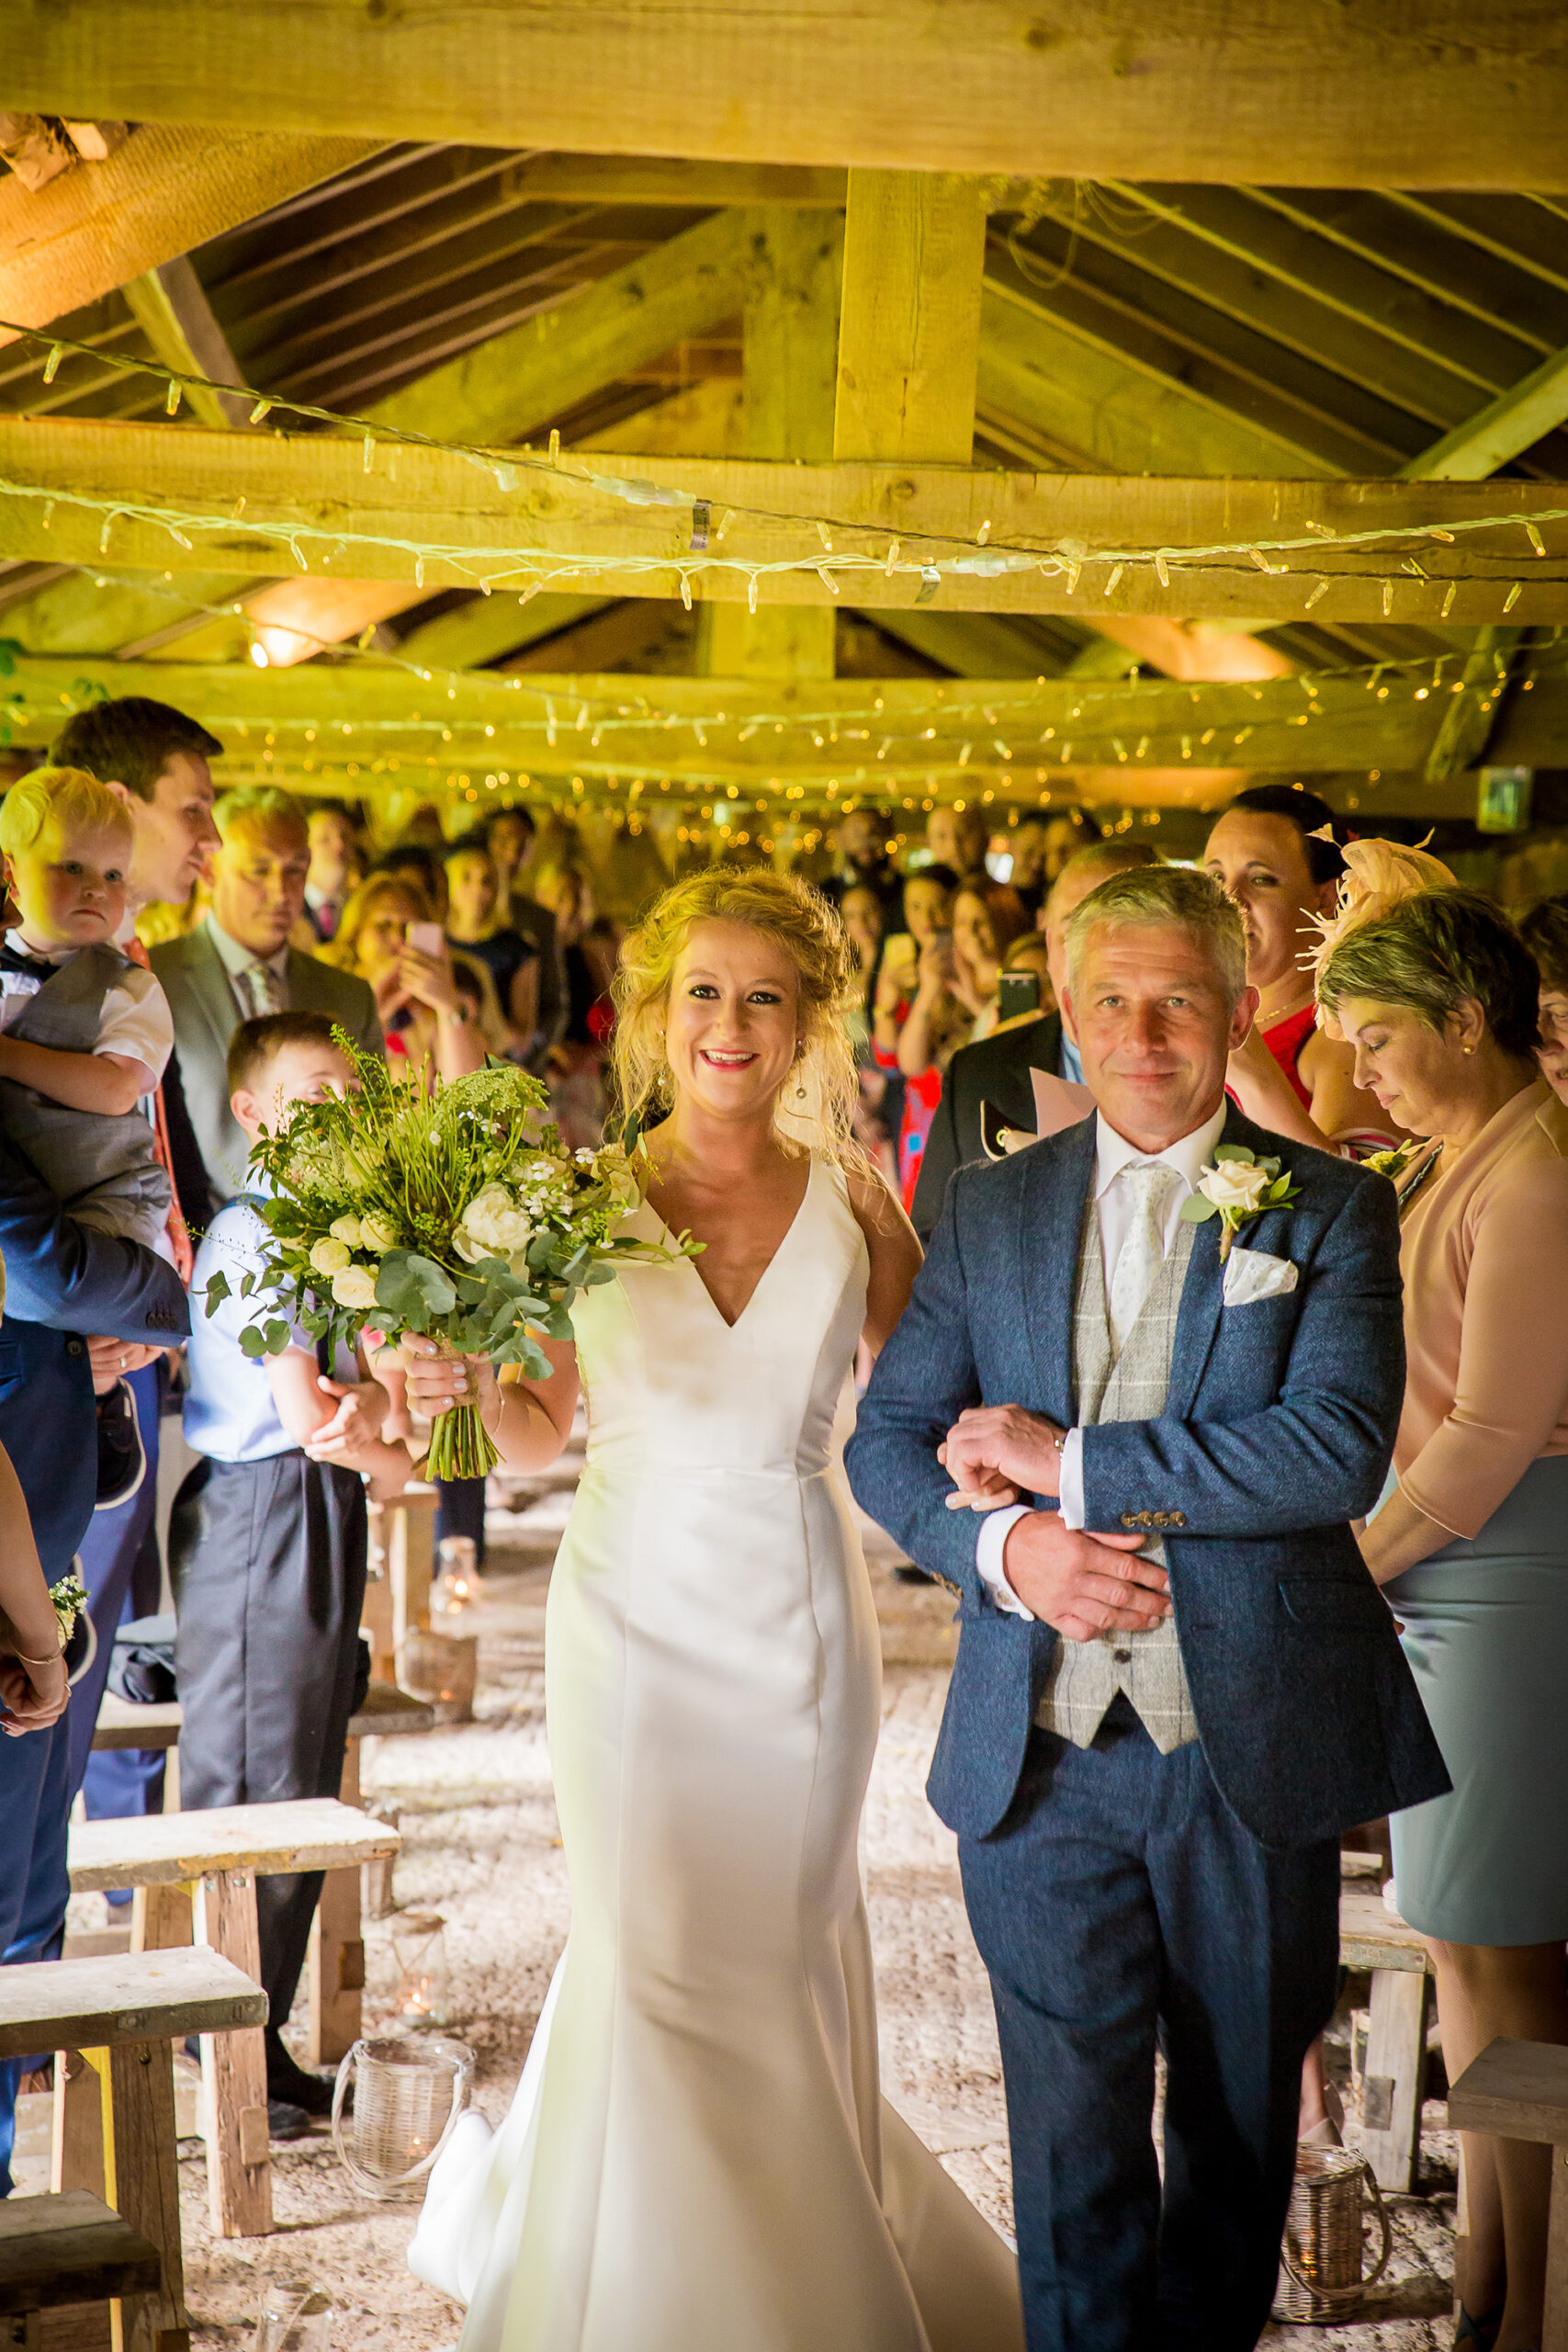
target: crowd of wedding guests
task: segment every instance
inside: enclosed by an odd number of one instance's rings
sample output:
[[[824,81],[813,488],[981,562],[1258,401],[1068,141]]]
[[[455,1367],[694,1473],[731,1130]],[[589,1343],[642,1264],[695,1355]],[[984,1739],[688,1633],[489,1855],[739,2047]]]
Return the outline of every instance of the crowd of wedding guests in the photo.
[[[412,1086],[460,1076],[502,1054],[539,1075],[571,1142],[599,1139],[618,926],[601,913],[581,839],[514,806],[451,838],[434,807],[378,842],[355,808],[258,784],[215,795],[209,763],[222,747],[167,706],[131,698],[83,711],[0,808],[9,897],[0,1018],[0,1241],[7,1284],[0,1365],[0,1598],[14,1646],[0,1666],[0,1948],[8,1962],[58,1951],[64,1920],[64,1823],[77,1791],[106,1815],[157,1803],[157,1759],[90,1753],[119,1624],[156,1613],[164,1579],[153,1521],[159,1423],[176,1382],[197,1241],[245,1190],[257,1068],[287,1051],[299,1088],[340,1032]],[[1359,1537],[1369,1573],[1384,1590],[1454,1787],[1391,1825],[1397,1905],[1431,1945],[1450,2078],[1495,2035],[1568,2044],[1568,1807],[1542,1797],[1568,1782],[1568,897],[1544,899],[1516,919],[1422,851],[1347,839],[1326,806],[1296,786],[1244,789],[1217,818],[1196,861],[1240,911],[1257,1019],[1229,1061],[1229,1092],[1258,1126],[1326,1152],[1383,1165],[1399,1195],[1407,1378],[1387,1490]],[[1031,1141],[1051,1087],[1083,1080],[1066,989],[1066,925],[1095,889],[1159,861],[1148,843],[1101,836],[1082,814],[1029,817],[998,840],[975,808],[938,808],[900,866],[886,820],[861,808],[840,821],[820,888],[839,907],[856,976],[845,1015],[861,1072],[861,1136],[929,1238],[954,1169]],[[1463,2342],[1522,2352],[1540,2343],[1551,2152],[1478,2136],[1468,2142]],[[351,1407],[344,1397],[306,1432],[247,1425],[229,1371],[197,1410],[253,1463],[275,1444],[358,1476],[374,1465]],[[89,1612],[62,1665],[43,1591],[80,1559]],[[267,2041],[275,2125],[321,2102],[272,2030]],[[1335,2137],[1335,2104],[1315,2055],[1303,2078],[1303,2136]],[[442,1527],[484,1540],[483,1488],[444,1491]],[[6,2185],[17,2067],[0,2086],[0,2191]],[[116,1139],[132,1105],[148,1109],[147,1135],[129,1157]],[[312,1903],[296,1888],[292,1943]]]

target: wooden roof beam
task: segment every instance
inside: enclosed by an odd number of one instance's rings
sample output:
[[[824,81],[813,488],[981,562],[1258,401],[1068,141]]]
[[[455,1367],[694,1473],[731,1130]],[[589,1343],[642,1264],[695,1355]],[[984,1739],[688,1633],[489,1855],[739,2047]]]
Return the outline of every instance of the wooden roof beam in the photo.
[[[1337,16],[1333,39],[1292,0],[1260,0],[1226,17],[1221,39],[1203,0],[1177,0],[1155,13],[1128,0],[1089,0],[1061,21],[996,5],[933,11],[923,0],[876,0],[847,12],[834,0],[717,0],[701,10],[650,6],[623,11],[608,36],[593,0],[548,0],[479,11],[444,0],[412,10],[367,9],[360,0],[320,0],[283,19],[265,0],[84,0],[63,12],[6,0],[0,17],[10,104],[43,112],[492,144],[740,161],[1114,178],[1459,189],[1568,187],[1568,31],[1555,0],[1425,0],[1414,9],[1386,0]]]
[[[1551,432],[1568,422],[1568,349],[1557,352],[1400,469],[1406,480],[1478,480],[1490,476]]]
[[[695,595],[746,602],[751,580],[768,603],[898,607],[936,601],[940,609],[1068,613],[1091,622],[1139,613],[1176,619],[1247,619],[1255,628],[1303,619],[1477,627],[1517,615],[1517,627],[1568,620],[1568,525],[1561,486],[1523,481],[1253,481],[1051,475],[904,464],[795,464],[705,458],[660,459],[659,480],[677,503],[622,499],[590,478],[644,480],[647,461],[617,455],[524,468],[506,484],[456,451],[400,445],[380,447],[367,474],[358,441],[334,436],[204,432],[188,426],[0,419],[0,559],[209,574],[219,566],[268,579],[296,568],[323,578],[412,582],[414,586],[545,587],[608,596],[675,594],[686,569]],[[705,570],[692,547],[694,499],[733,513]],[[923,563],[974,561],[983,524],[989,524],[984,566],[922,578]],[[1337,533],[1388,533],[1371,545],[1334,544]],[[1248,560],[1259,541],[1289,552]],[[1526,526],[1539,531],[1546,555],[1534,555]],[[822,547],[818,523],[831,525],[832,552]],[[819,574],[836,563],[838,597]]]
[[[43,326],[370,155],[380,142],[345,136],[293,136],[179,128],[146,121],[105,161],[65,175],[34,197],[16,180],[0,182],[0,316],[28,326]],[[0,330],[0,344],[15,340]]]
[[[154,355],[174,370],[202,377],[209,381],[186,392],[192,412],[202,423],[215,428],[248,429],[255,395],[245,388],[243,377],[188,257],[179,255],[128,281],[122,291]],[[232,393],[208,389],[220,384],[237,388]]]
[[[975,791],[1055,787],[1075,766],[1121,766],[1127,798],[1138,797],[1145,771],[1229,768],[1234,771],[1423,770],[1438,744],[1453,694],[1431,691],[1427,673],[1389,672],[1376,694],[1360,673],[1317,678],[1309,699],[1298,679],[1193,686],[1163,680],[854,680],[750,681],[571,673],[535,667],[421,684],[400,666],[361,663],[269,673],[249,664],[155,665],[21,658],[3,687],[16,740],[48,736],[68,708],[101,692],[161,695],[209,725],[232,752],[372,763],[377,759],[544,775],[662,776],[699,788],[730,781],[765,789],[769,778],[886,796],[968,781]],[[1568,764],[1568,670],[1547,658],[1506,715],[1507,756],[1527,764]],[[625,625],[645,639],[671,613],[646,601],[625,607]],[[584,650],[600,620],[579,630]]]

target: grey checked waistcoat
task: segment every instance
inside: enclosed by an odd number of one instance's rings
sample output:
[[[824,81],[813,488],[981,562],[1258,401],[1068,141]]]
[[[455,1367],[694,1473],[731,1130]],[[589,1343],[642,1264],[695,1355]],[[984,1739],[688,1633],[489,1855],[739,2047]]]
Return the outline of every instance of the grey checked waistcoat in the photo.
[[[1178,1314],[1196,1227],[1182,1223],[1117,1357],[1107,1304],[1098,1202],[1091,1195],[1082,1232],[1074,1323],[1075,1375],[1078,1425],[1156,1419],[1166,1405]],[[1160,1627],[1143,1633],[1111,1632],[1083,1644],[1059,1639],[1035,1721],[1079,1747],[1089,1747],[1114,1696],[1124,1693],[1161,1754],[1197,1738],[1198,1728],[1180,1657],[1175,1621],[1168,1617]],[[1164,1564],[1164,1540],[1155,1535],[1140,1545],[1140,1556]]]
[[[152,1127],[139,1111],[109,1115],[60,1104],[17,1081],[0,1079],[0,1105],[6,1133],[79,1224],[156,1248],[166,1232],[172,1189],[158,1159]],[[84,947],[59,967],[6,1029],[8,1035],[53,1049],[91,1054],[96,1046],[105,999],[127,967],[126,959],[106,945]]]

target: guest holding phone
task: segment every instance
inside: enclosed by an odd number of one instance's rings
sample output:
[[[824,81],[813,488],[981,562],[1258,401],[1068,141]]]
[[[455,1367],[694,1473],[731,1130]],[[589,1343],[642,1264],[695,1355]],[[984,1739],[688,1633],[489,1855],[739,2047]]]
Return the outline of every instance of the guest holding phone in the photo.
[[[485,1039],[457,989],[446,938],[413,881],[378,873],[358,886],[345,904],[337,933],[321,959],[368,983],[386,1035],[388,1062],[394,1074],[407,1079],[426,1069],[446,1081],[482,1069],[486,1058]]]

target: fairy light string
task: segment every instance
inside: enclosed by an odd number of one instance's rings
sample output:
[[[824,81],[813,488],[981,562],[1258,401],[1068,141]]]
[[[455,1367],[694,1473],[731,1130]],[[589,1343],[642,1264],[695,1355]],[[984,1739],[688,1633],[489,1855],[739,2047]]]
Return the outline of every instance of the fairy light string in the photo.
[[[1525,533],[1533,560],[1550,560],[1539,526],[1568,520],[1568,507],[1506,512],[1430,525],[1401,523],[1344,532],[1313,521],[1291,535],[1182,547],[1088,547],[1072,538],[992,543],[989,518],[971,535],[923,532],[901,523],[897,535],[854,519],[738,504],[701,490],[605,472],[562,455],[558,430],[545,454],[520,447],[500,451],[434,436],[274,394],[257,394],[250,415],[254,424],[274,411],[361,439],[367,474],[378,446],[409,446],[452,456],[489,474],[502,491],[514,490],[525,473],[547,475],[632,505],[690,509],[693,519],[687,549],[678,554],[561,558],[546,548],[427,544],[394,535],[311,525],[258,526],[306,571],[305,541],[345,553],[354,547],[412,558],[417,585],[427,564],[444,564],[479,590],[525,577],[532,588],[610,575],[675,575],[683,604],[691,601],[693,582],[706,573],[728,571],[745,580],[749,606],[755,611],[759,581],[781,574],[816,572],[835,596],[840,577],[872,572],[919,580],[916,602],[928,602],[944,578],[1039,572],[1065,579],[1075,594],[1086,565],[1107,566],[1100,595],[1111,594],[1128,567],[1145,567],[1168,587],[1173,568],[1248,563],[1266,573],[1286,571],[1314,581],[1306,602],[1314,604],[1335,582],[1365,575],[1306,573],[1276,558],[1367,549],[1423,537],[1452,545],[1459,536],[1517,528]],[[184,547],[189,531],[233,531],[235,514],[202,514],[0,480],[0,495],[44,497],[102,514],[101,553],[118,519],[164,528]],[[156,379],[173,394],[202,390],[234,399],[234,387],[128,355],[107,353],[69,337],[0,319],[0,332],[49,347],[46,381],[68,350],[107,368]],[[752,523],[818,533],[819,551],[770,561],[722,554],[716,544],[740,515]],[[1418,579],[1446,589],[1445,617],[1456,585],[1416,570]],[[1517,603],[1524,583],[1510,580],[1504,610]],[[725,513],[716,534],[709,534],[708,518],[716,506]],[[865,547],[840,547],[835,533],[863,539]],[[1392,607],[1393,582],[1382,582],[1385,610]]]

